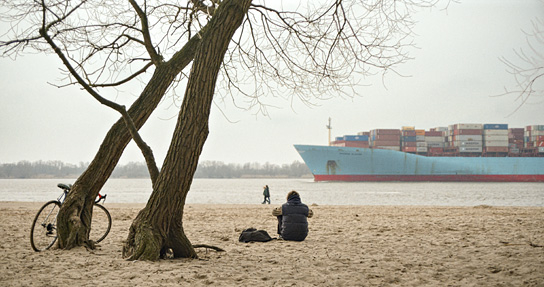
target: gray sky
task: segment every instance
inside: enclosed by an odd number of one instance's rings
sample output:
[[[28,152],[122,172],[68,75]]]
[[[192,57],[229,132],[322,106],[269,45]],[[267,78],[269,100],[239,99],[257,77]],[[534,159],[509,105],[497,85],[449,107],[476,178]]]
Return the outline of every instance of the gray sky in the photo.
[[[325,128],[328,118],[332,117],[333,137],[378,128],[398,128],[408,126],[424,129],[458,123],[506,123],[513,127],[523,127],[527,125],[544,124],[544,99],[535,97],[512,115],[507,117],[518,105],[514,96],[491,97],[503,93],[504,87],[513,87],[514,81],[499,58],[504,57],[515,61],[514,49],[526,47],[526,39],[521,30],[531,31],[531,20],[544,16],[544,2],[532,0],[481,0],[452,4],[447,11],[437,10],[420,12],[413,17],[419,22],[415,28],[415,41],[420,49],[410,49],[410,55],[415,59],[397,68],[405,77],[388,74],[383,83],[381,77],[362,80],[371,86],[357,88],[361,96],[350,99],[339,98],[318,102],[319,106],[310,108],[298,103],[271,100],[278,109],[270,109],[270,118],[231,108],[221,111],[214,105],[210,121],[210,133],[200,160],[215,160],[227,163],[266,162],[281,164],[301,161],[292,144],[327,144],[328,133]],[[14,61],[0,57],[0,164],[24,160],[59,160],[71,163],[88,162],[92,160],[107,131],[118,118],[117,112],[99,104],[86,93],[74,87],[59,89],[47,84],[59,78],[60,61],[54,56],[26,55]],[[159,163],[163,160],[170,142],[178,110],[166,100],[151,117],[141,131],[142,136],[152,148]],[[133,161],[144,162],[140,152],[132,142],[121,159],[121,164]]]

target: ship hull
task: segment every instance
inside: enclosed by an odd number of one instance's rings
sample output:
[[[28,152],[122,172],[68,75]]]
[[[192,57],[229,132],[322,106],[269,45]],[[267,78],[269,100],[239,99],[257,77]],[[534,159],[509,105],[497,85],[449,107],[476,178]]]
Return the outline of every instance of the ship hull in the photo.
[[[315,181],[396,181],[415,182],[438,181],[463,182],[544,182],[544,157],[430,157],[389,150],[362,148],[299,145],[295,145],[295,147],[313,174]]]

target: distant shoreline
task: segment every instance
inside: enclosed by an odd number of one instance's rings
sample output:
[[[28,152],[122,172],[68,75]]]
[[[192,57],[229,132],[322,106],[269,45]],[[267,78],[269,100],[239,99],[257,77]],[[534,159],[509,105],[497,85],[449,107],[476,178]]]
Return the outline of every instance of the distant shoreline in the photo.
[[[235,164],[231,163],[227,164],[217,161],[204,161],[199,164],[193,178],[284,178],[312,178],[311,170],[303,163],[295,160],[293,163],[280,165],[267,163],[263,164],[257,163]],[[16,163],[0,163],[0,179],[39,179],[62,178],[78,178],[87,168],[90,163],[80,163],[79,165],[69,164],[58,161],[37,161],[33,162],[25,161],[21,161]],[[145,179],[149,177],[149,172],[145,163],[135,162],[122,165],[118,165],[109,178]]]
[[[194,179],[311,179],[314,177],[310,174],[298,177],[278,176],[268,176],[264,175],[258,176],[252,176],[250,175],[238,177],[194,177]],[[0,179],[77,179],[80,175],[55,176],[49,175],[43,175],[45,176],[25,177],[0,177]],[[149,179],[149,177],[128,177],[124,176],[118,177],[112,176],[109,178],[116,179]]]

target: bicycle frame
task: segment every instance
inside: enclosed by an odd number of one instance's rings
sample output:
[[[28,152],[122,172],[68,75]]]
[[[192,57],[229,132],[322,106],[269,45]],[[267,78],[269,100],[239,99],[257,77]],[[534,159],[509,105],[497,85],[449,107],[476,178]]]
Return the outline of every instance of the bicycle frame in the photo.
[[[72,185],[59,183],[57,186],[63,190],[56,200],[52,200],[44,204],[37,213],[32,224],[30,235],[30,240],[32,248],[37,252],[47,250],[54,244],[57,239],[56,228],[56,224],[58,216],[59,208],[61,208],[68,194],[71,190]],[[93,230],[94,233],[89,233],[89,239],[96,243],[100,242],[106,237],[110,230],[112,221],[111,216],[108,211],[103,205],[99,204],[102,200],[105,203],[106,195],[98,194],[94,203],[92,203],[92,212],[99,212],[98,221],[94,221],[90,224],[94,224],[98,223],[98,228]],[[99,230],[97,234],[96,230]]]
[[[57,201],[62,205],[67,195],[70,191],[71,189],[71,185],[59,184],[57,186],[62,189],[63,189],[63,193],[57,198]],[[95,200],[95,204],[100,203],[102,200],[104,204],[107,196],[107,194],[103,195],[102,196],[99,192],[97,196],[98,198],[99,199]]]

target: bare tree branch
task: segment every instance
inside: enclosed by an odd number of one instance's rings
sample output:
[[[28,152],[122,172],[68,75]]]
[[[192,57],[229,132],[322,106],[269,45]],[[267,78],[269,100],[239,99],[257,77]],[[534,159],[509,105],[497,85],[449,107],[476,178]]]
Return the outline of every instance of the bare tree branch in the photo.
[[[507,66],[507,72],[511,74],[515,81],[515,86],[511,88],[504,87],[505,92],[497,96],[516,95],[514,101],[520,102],[508,116],[515,114],[517,112],[532,99],[536,97],[544,97],[544,52],[544,21],[541,17],[532,21],[533,30],[530,32],[525,32],[526,36],[527,44],[529,51],[522,49],[514,50],[517,59],[509,59],[502,57],[499,59]],[[544,99],[540,100],[544,103]]]
[[[42,26],[39,31],[40,35],[45,39],[61,60],[70,73],[85,90],[94,98],[102,104],[111,108],[117,111],[121,114],[132,137],[142,152],[146,160],[152,182],[155,183],[159,173],[153,154],[150,148],[143,140],[139,134],[132,120],[125,107],[116,103],[106,99],[99,94],[89,85],[82,78],[73,67],[70,62],[61,50],[55,43],[52,38],[48,35],[47,31],[53,26],[46,23],[46,13],[48,10],[43,0],[42,2],[43,12],[43,17]]]
[[[141,23],[141,29],[144,39],[145,46],[152,60],[155,65],[160,65],[162,61],[162,57],[158,54],[153,45],[152,42],[149,30],[149,26],[148,22],[147,15],[138,5],[134,0],[129,0],[130,3],[139,16]]]

